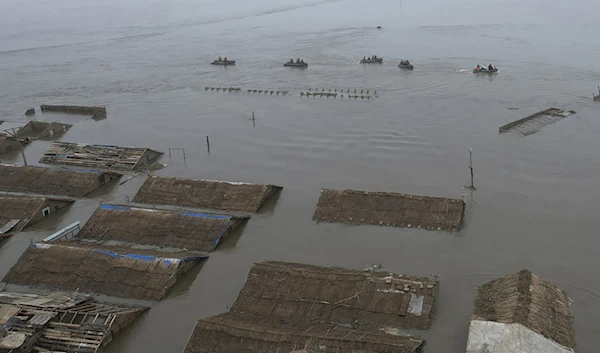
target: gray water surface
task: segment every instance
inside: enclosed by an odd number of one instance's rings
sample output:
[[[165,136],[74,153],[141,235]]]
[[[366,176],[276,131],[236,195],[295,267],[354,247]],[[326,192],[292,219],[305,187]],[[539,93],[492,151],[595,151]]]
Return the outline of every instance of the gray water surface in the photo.
[[[599,4],[589,1],[533,1],[526,4],[512,0],[458,1],[259,0],[254,2],[203,0],[144,1],[2,0],[0,15],[0,120],[25,121],[24,110],[42,104],[107,105],[108,119],[95,122],[84,117],[37,114],[36,119],[75,123],[62,141],[141,146],[168,152],[168,148],[185,148],[187,161],[179,153],[161,160],[169,166],[155,174],[276,184],[285,188],[273,208],[251,218],[240,236],[227,240],[206,262],[188,288],[157,305],[103,351],[181,353],[197,319],[226,311],[235,299],[253,262],[279,260],[358,268],[380,262],[386,270],[422,275],[441,274],[437,316],[427,335],[426,352],[464,353],[476,286],[504,274],[527,268],[565,288],[572,297],[578,352],[591,353],[600,345],[600,300],[598,216],[600,106],[590,98],[600,81]],[[316,224],[310,220],[321,188],[393,191],[432,196],[464,197],[467,205],[465,228],[457,234],[381,227],[354,227],[338,224]],[[0,251],[0,277],[4,275],[32,240],[38,240],[74,221],[86,221],[100,202],[126,202],[144,181],[144,173],[125,184],[99,193],[17,234]],[[529,136],[497,134],[500,125],[552,106],[578,112]],[[300,97],[299,92],[310,89],[377,89],[378,97],[367,101]],[[30,163],[35,163],[51,143],[38,140],[25,149]],[[468,149],[474,149],[476,192],[461,187],[469,183]],[[491,63],[500,69],[498,76],[473,76],[474,65]],[[306,71],[281,67],[291,57],[303,57],[310,65]],[[215,67],[208,64],[219,55],[238,61],[236,67]],[[288,90],[287,96],[247,94],[246,89]],[[375,54],[384,58],[383,65],[359,65],[360,58]],[[239,93],[205,92],[205,87],[242,87]],[[411,59],[416,69],[410,73],[395,66],[402,59]],[[19,155],[7,155],[2,161],[21,163]],[[212,146],[209,156],[204,142],[208,134]],[[248,120],[253,110],[257,117],[254,125]]]

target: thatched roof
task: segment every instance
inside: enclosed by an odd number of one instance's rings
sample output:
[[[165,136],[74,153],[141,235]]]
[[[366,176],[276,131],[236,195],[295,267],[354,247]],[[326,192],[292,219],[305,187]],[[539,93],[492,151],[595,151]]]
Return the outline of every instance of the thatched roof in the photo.
[[[462,224],[464,213],[464,201],[457,199],[417,196],[398,193],[356,191],[352,190],[342,190],[322,189],[320,197],[312,219],[318,222],[337,222],[355,225],[365,224],[398,227],[408,227],[431,230],[440,230],[455,231],[459,230]]]
[[[10,229],[6,229],[6,232],[11,231],[19,231],[26,227],[32,220],[35,217],[41,213],[43,208],[49,203],[49,199],[42,197],[6,196],[0,196],[0,229],[4,227],[10,227]],[[67,199],[59,199],[64,202],[69,203],[74,201]],[[13,223],[18,222],[11,226],[8,225]]]
[[[39,163],[67,165],[73,165],[81,167],[120,170],[134,170],[143,169],[148,166],[162,155],[162,153],[146,148],[124,147],[120,146],[100,145],[60,142],[55,142],[41,158]]]
[[[378,272],[361,271],[338,268],[329,268],[282,262],[265,262],[255,264],[249,274],[246,282],[232,308],[234,312],[252,313],[261,316],[274,315],[291,324],[305,320],[312,322],[334,322],[353,326],[358,329],[378,330],[385,327],[425,329],[429,327],[437,280]]]
[[[207,255],[196,252],[165,252],[106,246],[73,242],[62,242],[58,244],[35,243],[30,246],[2,280],[7,283],[37,287],[45,287],[58,290],[78,291],[85,293],[97,293],[126,298],[161,300],[166,294],[168,289],[173,286],[180,275],[188,270]]]
[[[213,251],[221,239],[238,226],[245,219],[226,215],[222,215],[192,212],[141,208],[126,206],[101,204],[78,234],[78,238],[92,239],[102,241],[109,241],[114,240],[129,243],[144,245],[152,245],[170,248],[177,248],[201,251]]]
[[[199,320],[185,348],[184,353],[232,353],[247,352],[266,353],[317,352],[389,353],[420,353],[424,342],[420,339],[407,336],[395,336],[381,332],[365,332],[351,328],[316,322],[307,322],[299,324],[291,324],[281,320],[275,320],[235,313],[228,313]]]
[[[105,175],[109,175],[115,179],[123,175],[119,173],[105,172],[90,170],[79,170],[55,169],[40,167],[28,166],[0,165],[0,191],[27,193],[49,195],[61,195],[73,197],[83,197],[100,187]]]
[[[77,293],[73,294],[56,292],[44,295],[10,292],[0,292],[0,310],[9,314],[5,316],[6,322],[4,326],[0,312],[0,332],[4,328],[8,337],[3,340],[0,333],[0,348],[2,343],[9,344],[19,350],[14,352],[30,352],[32,346],[38,347],[32,351],[43,351],[48,350],[65,352],[92,353],[109,343],[112,339],[114,334],[128,326],[131,322],[142,314],[147,308],[125,306],[101,303],[88,296]]]
[[[575,337],[573,327],[573,318],[570,308],[570,299],[564,291],[549,281],[543,279],[527,270],[523,270],[517,273],[505,276],[487,283],[480,287],[475,302],[475,312],[472,319],[491,321],[502,323],[518,323],[566,347],[575,348]]]
[[[265,201],[271,196],[282,189],[278,186],[263,184],[254,184],[234,182],[158,177],[149,177],[135,196],[133,202],[148,204],[163,204],[207,209],[222,210],[234,212],[256,213]]]

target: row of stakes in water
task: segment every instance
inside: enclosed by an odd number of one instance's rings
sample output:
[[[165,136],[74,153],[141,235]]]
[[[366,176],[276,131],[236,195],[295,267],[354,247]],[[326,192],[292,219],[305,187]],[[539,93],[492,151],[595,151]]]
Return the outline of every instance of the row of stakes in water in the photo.
[[[249,89],[248,89],[247,92],[248,93],[268,94],[273,95],[273,94],[278,95],[284,95],[288,93],[288,91],[265,90]],[[225,91],[232,92],[237,92],[241,91],[241,88],[236,88],[232,87],[228,88],[216,87],[205,87],[205,91],[220,91],[227,92]]]
[[[327,93],[323,87],[320,92],[317,88],[313,92],[311,87],[310,89],[309,87],[308,92],[301,92],[301,96],[307,96],[334,97],[334,98],[338,96],[338,89],[329,89]],[[370,99],[371,97],[369,89],[361,89],[360,92],[355,88],[351,94],[349,87],[345,92],[347,93],[347,97],[356,99],[358,98],[365,99]],[[248,89],[247,92],[250,93],[277,95],[281,94],[282,96],[290,92],[287,91],[265,90],[252,89]],[[205,87],[205,91],[210,91],[237,92],[241,91],[241,88],[231,87],[227,88],[223,87]],[[343,99],[344,97],[344,90],[340,88],[339,93]],[[377,90],[374,89],[373,96],[377,97]]]
[[[311,96],[316,97],[316,96],[323,97],[328,97],[326,98],[332,97],[335,99],[338,95],[337,89],[333,89],[333,93],[330,88],[326,93],[324,87],[319,93],[319,90],[312,91],[312,88],[309,88],[308,92],[301,92],[301,96],[307,96],[307,97]],[[346,89],[345,93],[347,93],[347,98],[349,99],[354,98],[355,100],[359,98],[362,100],[365,99],[370,100],[371,97],[369,89],[361,89],[359,93],[356,88],[350,95],[350,89]],[[342,88],[339,92],[340,98],[342,99],[344,98],[344,91]],[[373,96],[377,97],[377,91],[374,89]]]

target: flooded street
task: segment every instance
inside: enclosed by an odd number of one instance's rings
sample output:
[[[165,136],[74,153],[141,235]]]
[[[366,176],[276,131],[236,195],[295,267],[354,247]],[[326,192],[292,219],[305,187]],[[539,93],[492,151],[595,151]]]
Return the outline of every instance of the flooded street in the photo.
[[[476,287],[499,276],[526,268],[559,285],[570,294],[579,353],[592,353],[600,344],[600,297],[598,219],[600,196],[596,178],[600,173],[600,104],[592,102],[592,94],[600,82],[600,25],[592,24],[600,6],[582,0],[583,12],[555,0],[530,5],[492,0],[486,3],[463,0],[451,5],[436,1],[289,1],[228,2],[179,0],[79,2],[64,0],[52,3],[8,0],[0,16],[0,121],[26,121],[25,109],[36,107],[36,119],[74,124],[61,141],[146,147],[166,153],[160,161],[168,166],[153,175],[264,183],[284,186],[279,198],[218,247],[202,265],[179,282],[169,298],[155,305],[102,352],[181,353],[197,319],[227,311],[237,296],[254,261],[276,260],[362,269],[369,264],[382,264],[385,270],[421,276],[440,274],[436,313],[431,329],[425,333],[425,352],[464,353]],[[368,190],[457,198],[463,197],[467,205],[464,228],[457,234],[410,229],[318,223],[311,220],[321,188]],[[28,245],[76,221],[85,222],[100,203],[125,203],[132,198],[149,173],[140,173],[125,184],[105,188],[15,235],[0,250],[0,277],[4,276]],[[500,126],[550,107],[578,112],[528,136],[497,133]],[[39,113],[40,104],[106,105],[108,119],[96,121],[80,116]],[[307,90],[370,90],[371,100],[300,97]],[[29,163],[35,165],[52,142],[35,141],[24,149]],[[498,66],[498,75],[480,76],[470,73],[477,64]],[[303,59],[310,64],[306,70],[281,67],[290,57]],[[469,148],[473,148],[476,192],[463,188],[470,183]],[[236,61],[236,66],[220,67],[209,64],[220,55]],[[375,54],[384,58],[383,64],[361,65],[358,60]],[[249,89],[290,91],[284,96],[247,93]],[[414,71],[402,71],[396,64],[407,58],[415,65]],[[2,163],[22,163],[20,155],[2,154]],[[204,87],[240,87],[240,92],[207,91]],[[186,159],[175,149],[169,159],[169,148],[185,148]]]

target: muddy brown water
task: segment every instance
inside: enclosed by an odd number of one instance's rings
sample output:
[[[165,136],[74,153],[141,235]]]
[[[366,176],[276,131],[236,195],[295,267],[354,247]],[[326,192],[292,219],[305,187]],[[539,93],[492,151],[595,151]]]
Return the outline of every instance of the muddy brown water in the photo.
[[[169,166],[154,173],[160,175],[278,184],[285,187],[277,200],[219,247],[205,263],[179,283],[167,300],[154,304],[152,309],[108,346],[103,352],[181,352],[198,318],[225,312],[235,299],[253,262],[278,260],[359,268],[378,262],[387,270],[418,275],[441,274],[436,317],[428,333],[425,352],[464,352],[476,286],[501,275],[527,268],[565,288],[571,297],[579,352],[594,352],[600,343],[597,321],[600,316],[598,205],[600,106],[592,101],[592,92],[600,80],[599,41],[585,14],[578,24],[562,27],[525,16],[540,10],[526,6],[516,19],[498,2],[489,3],[500,11],[492,18],[467,16],[464,11],[475,5],[466,0],[447,10],[451,18],[442,16],[442,9],[408,2],[381,1],[379,9],[364,9],[364,2],[349,0],[300,4],[269,1],[226,7],[216,2],[129,3],[82,4],[63,0],[61,17],[43,16],[47,12],[55,14],[55,7],[8,1],[0,42],[0,120],[26,121],[25,109],[36,106],[36,119],[75,124],[61,140],[146,147],[166,152],[161,161]],[[391,191],[433,196],[464,197],[467,207],[464,229],[455,234],[408,229],[317,223],[310,220],[321,188]],[[147,174],[141,173],[127,183],[104,189],[13,236],[0,250],[0,277],[4,275],[31,242],[39,240],[74,221],[86,221],[100,202],[124,203],[135,194]],[[552,105],[578,113],[528,136],[498,133],[498,127]],[[40,114],[39,104],[107,105],[108,119],[97,121],[74,115]],[[310,89],[377,90],[378,97],[367,100],[301,98],[298,92]],[[25,148],[29,164],[35,164],[51,142],[38,140]],[[490,62],[499,67],[500,74],[483,77],[471,74],[473,66]],[[468,149],[474,150],[476,192],[462,188],[469,183]],[[302,58],[311,65],[305,71],[281,67],[290,56]],[[219,54],[237,60],[235,67],[215,67],[208,64]],[[248,94],[246,89],[288,90],[287,96]],[[374,54],[384,57],[383,65],[359,65],[360,58]],[[241,87],[241,93],[206,92],[204,87]],[[416,69],[406,73],[395,66],[403,58],[411,59]],[[17,20],[27,9],[32,25],[20,29]],[[169,161],[168,148],[185,148],[187,160],[176,150]],[[1,161],[21,163],[19,155],[7,154]],[[549,6],[545,15],[568,22]],[[208,155],[205,136],[209,135],[211,151]],[[256,116],[254,124],[249,119],[253,110]]]

